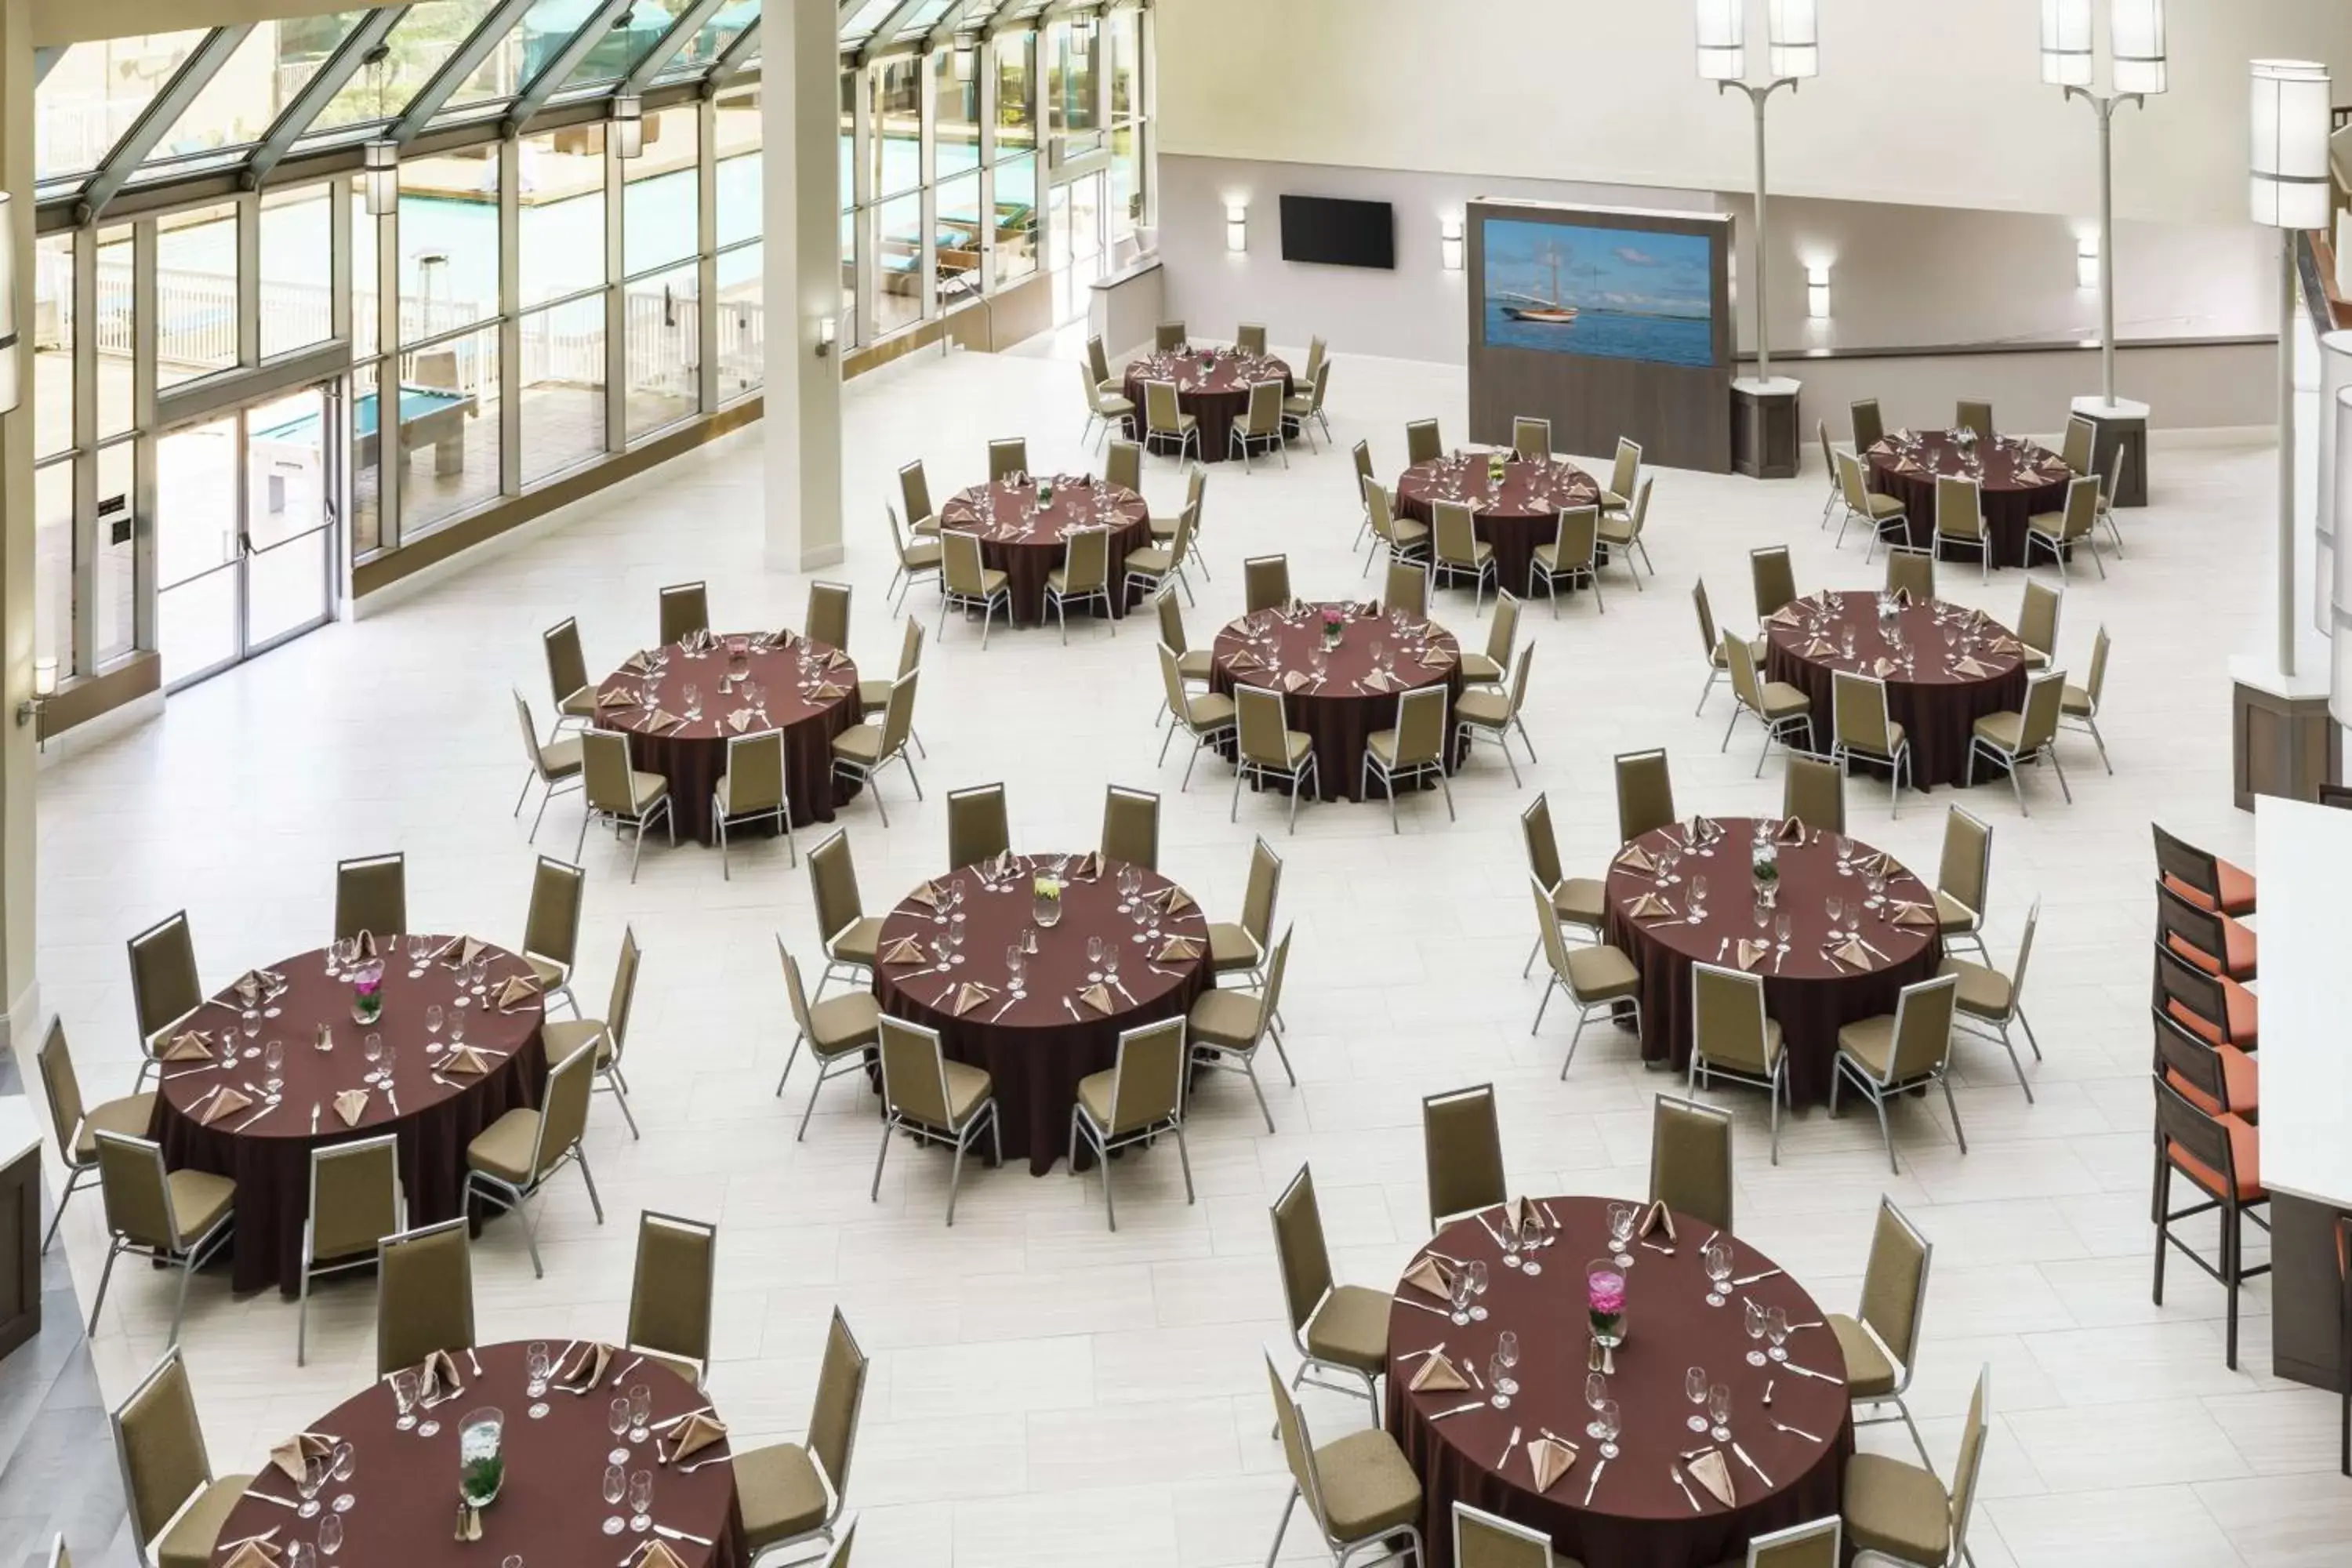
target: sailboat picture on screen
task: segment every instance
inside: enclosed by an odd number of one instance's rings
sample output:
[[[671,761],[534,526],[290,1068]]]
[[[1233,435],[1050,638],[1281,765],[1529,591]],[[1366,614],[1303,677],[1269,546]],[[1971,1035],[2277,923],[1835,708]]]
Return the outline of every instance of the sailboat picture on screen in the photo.
[[[1708,235],[1614,228],[1489,217],[1483,226],[1485,346],[1696,367],[1716,364],[1714,237]]]

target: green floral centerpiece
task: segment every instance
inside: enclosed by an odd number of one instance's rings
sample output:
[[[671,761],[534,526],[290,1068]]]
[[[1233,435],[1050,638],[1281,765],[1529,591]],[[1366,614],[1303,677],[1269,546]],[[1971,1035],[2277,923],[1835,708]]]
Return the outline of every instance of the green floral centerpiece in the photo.
[[[1751,872],[1758,901],[1769,907],[1776,901],[1779,875],[1777,861],[1777,847],[1769,840],[1756,843],[1751,853]]]
[[[352,973],[352,1011],[354,1020],[363,1026],[372,1026],[379,1019],[383,1009],[383,987],[385,965],[379,960],[370,960],[359,965]]]
[[[1037,493],[1041,507],[1048,507],[1052,504],[1054,489],[1053,480],[1049,478],[1041,478],[1037,482]]]
[[[460,1495],[467,1506],[477,1510],[487,1506],[498,1497],[503,1482],[502,1435],[504,1413],[496,1407],[482,1407],[467,1413],[459,1422]]]
[[[1506,477],[1507,458],[1507,454],[1499,450],[1489,454],[1487,466],[1489,481],[1497,486],[1503,483]]]
[[[1052,876],[1039,876],[1033,879],[1033,915],[1034,922],[1039,928],[1049,929],[1058,923],[1062,914],[1062,883]]]

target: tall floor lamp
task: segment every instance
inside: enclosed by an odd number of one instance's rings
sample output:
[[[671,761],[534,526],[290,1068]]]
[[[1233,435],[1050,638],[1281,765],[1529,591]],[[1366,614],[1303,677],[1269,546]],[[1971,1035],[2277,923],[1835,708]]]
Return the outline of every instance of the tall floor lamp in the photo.
[[[2251,62],[2250,205],[2253,221],[2280,231],[2279,440],[2277,515],[2277,664],[2282,676],[2295,672],[2294,350],[2298,283],[2296,235],[2327,226],[2333,202],[2327,147],[2331,130],[2331,79],[2326,65],[2311,61],[2258,59]]]
[[[1769,242],[1766,120],[1769,99],[1783,87],[1796,92],[1801,81],[1820,73],[1816,0],[1768,0],[1769,79],[1759,84],[1747,80],[1746,0],[1696,0],[1696,62],[1699,78],[1716,82],[1719,93],[1737,89],[1749,99],[1754,117],[1755,177],[1752,257],[1748,285],[1754,303],[1757,367],[1754,378],[1735,380],[1735,467],[1757,478],[1792,478],[1799,465],[1796,411],[1799,382],[1774,378],[1771,372],[1767,258]]]

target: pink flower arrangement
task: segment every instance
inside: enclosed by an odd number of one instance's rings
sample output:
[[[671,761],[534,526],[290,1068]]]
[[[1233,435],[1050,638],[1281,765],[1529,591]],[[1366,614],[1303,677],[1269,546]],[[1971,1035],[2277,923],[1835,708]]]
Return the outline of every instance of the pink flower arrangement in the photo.
[[[364,1024],[373,1021],[380,1014],[383,1004],[382,992],[385,971],[382,962],[364,963],[352,974],[352,1009],[356,1020]]]
[[[1594,1314],[1610,1317],[1622,1316],[1625,1304],[1624,1280],[1621,1274],[1596,1274],[1589,1279],[1589,1308]]]
[[[1335,631],[1343,627],[1347,619],[1346,612],[1339,605],[1326,605],[1321,611],[1322,623],[1327,631]]]

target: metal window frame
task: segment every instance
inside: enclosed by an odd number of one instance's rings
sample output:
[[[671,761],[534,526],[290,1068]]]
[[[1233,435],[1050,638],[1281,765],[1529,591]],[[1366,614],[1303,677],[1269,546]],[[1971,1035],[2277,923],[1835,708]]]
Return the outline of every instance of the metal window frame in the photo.
[[[643,58],[614,85],[614,95],[641,94],[729,0],[695,0],[675,20]]]
[[[576,68],[631,8],[634,0],[602,0],[560,50],[509,103],[503,120],[504,133],[510,139],[523,134]],[[589,96],[609,100],[619,85]]]
[[[244,164],[243,182],[247,189],[259,189],[310,125],[365,64],[367,56],[384,43],[392,31],[414,8],[406,5],[391,5],[366,14],[331,54],[252,149]]]
[[[536,0],[500,0],[393,120],[385,136],[404,149],[432,121],[455,92],[522,19]]]
[[[247,23],[216,27],[200,43],[163,88],[154,96],[82,187],[76,211],[78,222],[85,226],[95,223],[161,141],[253,31],[255,24]]]
[[[722,51],[698,79],[702,84],[705,96],[715,96],[719,89],[737,76],[758,53],[761,29],[761,18],[755,16]]]

